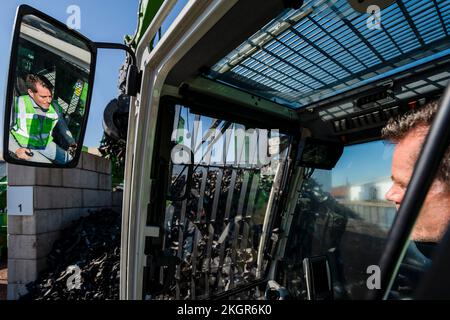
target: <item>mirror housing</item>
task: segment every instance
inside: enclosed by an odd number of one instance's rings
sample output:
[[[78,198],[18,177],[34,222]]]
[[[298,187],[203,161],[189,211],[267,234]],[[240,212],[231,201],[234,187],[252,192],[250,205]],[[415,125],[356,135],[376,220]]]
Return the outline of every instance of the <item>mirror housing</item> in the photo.
[[[94,79],[97,50],[93,42],[55,19],[27,5],[20,5],[17,11],[12,41],[5,105],[3,156],[8,163],[40,167],[55,167],[70,168],[76,166],[80,158],[88,117]]]

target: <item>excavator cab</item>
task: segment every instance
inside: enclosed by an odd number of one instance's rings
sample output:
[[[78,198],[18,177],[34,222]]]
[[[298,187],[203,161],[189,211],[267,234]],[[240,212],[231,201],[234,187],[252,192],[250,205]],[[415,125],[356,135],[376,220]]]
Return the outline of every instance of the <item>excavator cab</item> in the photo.
[[[387,1],[356,9],[356,1],[273,1],[264,4],[254,1],[218,2],[211,5],[189,2],[166,33],[154,38],[151,52],[138,44],[136,52],[144,67],[138,115],[131,102],[129,133],[134,132],[132,156],[134,165],[126,167],[127,215],[124,219],[129,228],[124,234],[127,244],[127,283],[121,297],[151,299],[260,299],[337,300],[374,298],[411,299],[424,274],[431,266],[432,244],[410,241],[407,229],[415,222],[400,220],[397,208],[384,198],[391,185],[391,166],[393,146],[381,140],[381,128],[392,118],[441,98],[450,78],[449,67],[448,6],[446,2]],[[163,5],[153,21],[161,21],[170,14],[171,4]],[[158,29],[156,22],[148,27],[147,32]],[[147,42],[146,34],[140,41]]]
[[[122,222],[120,299],[162,300],[166,299],[327,300],[428,298],[433,291],[448,299],[448,278],[443,271],[448,264],[448,235],[441,245],[411,241],[409,236],[449,141],[450,94],[445,91],[450,79],[450,2],[437,0],[357,1],[350,0],[314,1],[201,0],[185,2],[141,2],[138,33],[127,41],[128,63],[123,67],[122,78],[127,88],[118,99],[109,104],[105,113],[106,134],[126,149]],[[381,139],[381,130],[390,119],[439,99],[441,106],[420,156],[403,202],[399,209],[384,197],[390,187],[393,146]],[[118,48],[118,45],[91,42],[83,38],[95,58],[96,48]],[[93,78],[95,59],[90,69]]]

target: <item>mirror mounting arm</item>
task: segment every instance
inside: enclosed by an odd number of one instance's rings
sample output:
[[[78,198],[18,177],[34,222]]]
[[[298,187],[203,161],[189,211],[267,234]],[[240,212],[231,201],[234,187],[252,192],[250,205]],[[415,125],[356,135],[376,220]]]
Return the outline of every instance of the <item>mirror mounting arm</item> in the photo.
[[[118,49],[126,51],[129,55],[131,57],[132,63],[128,68],[127,77],[126,94],[129,96],[136,96],[139,91],[141,83],[142,74],[139,70],[137,66],[137,61],[136,56],[133,50],[128,46],[124,44],[117,43],[99,42],[94,42],[95,48],[110,49]]]

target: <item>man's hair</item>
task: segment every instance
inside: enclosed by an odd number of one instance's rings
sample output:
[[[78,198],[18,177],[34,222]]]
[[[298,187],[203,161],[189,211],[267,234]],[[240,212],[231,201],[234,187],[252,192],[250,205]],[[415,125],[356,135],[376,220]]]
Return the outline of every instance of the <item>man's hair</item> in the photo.
[[[387,124],[382,130],[382,138],[394,143],[398,143],[404,139],[410,132],[416,131],[420,133],[422,131],[424,136],[428,131],[436,114],[440,104],[439,100],[434,100],[424,105],[423,107],[412,110],[396,118],[390,119]],[[450,148],[448,148],[440,164],[440,166],[436,176],[437,179],[445,183],[448,188],[450,188]],[[418,154],[411,155],[417,159]]]
[[[26,87],[34,92],[37,92],[36,84],[38,83],[45,88],[46,88],[52,92],[53,90],[53,86],[49,80],[45,77],[41,75],[35,74],[28,74],[25,79],[26,83]]]

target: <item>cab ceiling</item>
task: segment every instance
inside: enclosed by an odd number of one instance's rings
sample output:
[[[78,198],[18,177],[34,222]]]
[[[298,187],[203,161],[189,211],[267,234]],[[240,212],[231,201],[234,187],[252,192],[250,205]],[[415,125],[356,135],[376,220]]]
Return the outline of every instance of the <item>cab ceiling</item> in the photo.
[[[253,0],[246,0],[242,1],[238,1],[206,35],[179,61],[169,74],[166,83],[170,85],[178,86],[184,81],[195,76],[199,75],[201,69],[211,67],[218,61],[265,25],[275,17],[283,12],[286,8],[283,0],[273,0],[269,1]]]

